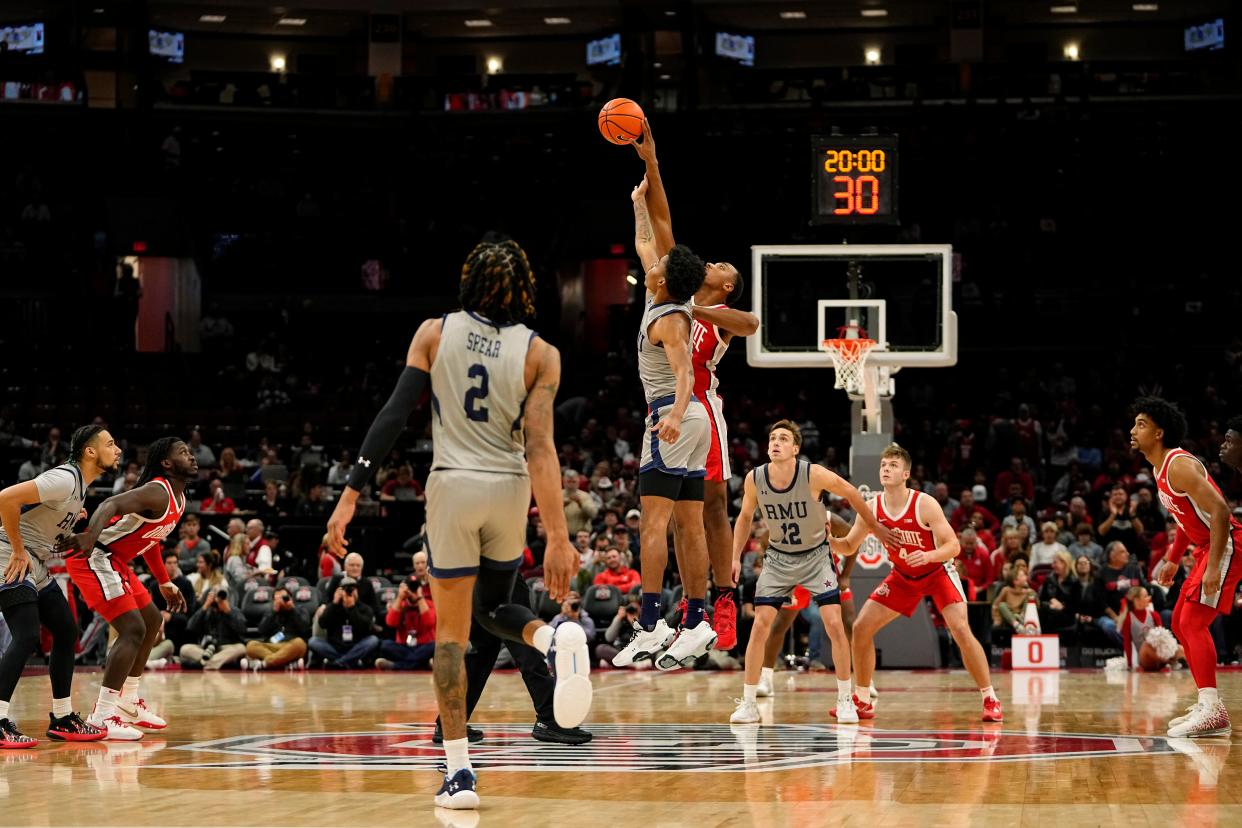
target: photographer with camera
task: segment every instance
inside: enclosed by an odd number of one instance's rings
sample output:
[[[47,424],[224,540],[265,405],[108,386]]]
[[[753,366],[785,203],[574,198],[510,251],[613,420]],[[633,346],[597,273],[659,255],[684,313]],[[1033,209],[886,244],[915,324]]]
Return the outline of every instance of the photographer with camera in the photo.
[[[561,605],[561,612],[548,623],[554,630],[567,621],[575,622],[582,627],[586,635],[586,640],[589,653],[593,653],[595,649],[596,630],[593,619],[581,607],[581,600],[578,592],[571,590]],[[590,660],[595,663],[593,654]]]
[[[628,642],[632,632],[633,626],[639,614],[639,602],[633,598],[629,598],[627,602],[619,607],[614,618],[604,633],[604,642],[596,645],[596,657],[611,664],[612,659]]]
[[[362,668],[364,663],[380,647],[380,641],[371,631],[374,620],[374,611],[360,597],[358,582],[354,577],[347,575],[341,579],[330,604],[324,608],[320,617],[320,624],[323,630],[323,637],[313,637],[309,643],[310,650],[325,661],[329,669],[341,669]]]
[[[239,661],[246,653],[244,641],[246,625],[243,614],[231,605],[228,590],[221,588],[208,595],[201,608],[190,618],[187,628],[192,638],[198,638],[199,644],[183,644],[180,654],[183,669],[219,670],[224,666]]]
[[[434,643],[436,616],[429,588],[418,579],[417,572],[399,585],[397,594],[389,605],[385,621],[386,625],[396,631],[395,640],[384,640],[380,646],[380,655],[375,664],[378,669],[389,670],[415,670],[427,668],[434,653]]]
[[[280,669],[305,657],[309,649],[306,640],[310,635],[310,623],[296,607],[292,596],[287,588],[281,587],[275,590],[271,608],[260,622],[258,629],[259,639],[246,641],[246,658],[242,660],[242,668],[255,670]]]

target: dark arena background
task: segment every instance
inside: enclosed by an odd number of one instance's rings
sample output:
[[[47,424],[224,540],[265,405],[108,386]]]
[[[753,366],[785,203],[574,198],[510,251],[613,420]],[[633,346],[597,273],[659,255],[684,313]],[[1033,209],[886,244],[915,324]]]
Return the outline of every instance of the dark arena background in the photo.
[[[0,569],[0,825],[760,825],[1238,825],[1242,769],[1224,710],[1242,711],[1242,608],[1232,544],[1242,538],[1242,272],[1238,265],[1242,9],[1238,0],[628,0],[622,1],[306,0],[284,7],[256,0],[0,1]],[[758,584],[767,545],[790,530],[760,515],[741,538],[737,593],[713,576],[705,624],[728,625],[716,596],[736,598],[736,647],[707,650],[679,671],[611,664],[630,639],[652,569],[639,480],[655,437],[637,366],[645,298],[631,194],[646,169],[634,147],[606,142],[597,118],[618,97],[636,102],[649,122],[677,242],[740,273],[732,308],[753,314],[718,363],[721,428],[712,430],[731,530],[777,420],[798,425],[801,456],[874,495],[882,451],[894,441],[910,452],[909,481],[961,548],[936,575],[957,585],[969,627],[931,597],[875,635],[874,718],[839,722],[831,636],[805,598],[749,657],[766,659],[757,697],[742,674],[753,629],[769,629]],[[463,404],[424,392],[389,454],[364,459],[363,440],[397,383],[419,324],[462,309],[462,267],[479,241],[511,238],[524,250],[536,283],[532,330],[562,354],[552,422],[566,530],[581,563],[563,603],[544,584],[548,509],[530,501],[513,599],[555,625],[574,620],[586,630],[594,704],[578,730],[552,717],[553,679],[532,647],[502,647],[475,623],[468,680],[491,677],[470,718],[478,810],[434,807],[445,772],[436,698],[446,660],[430,579],[448,578],[428,540],[428,493],[439,408]],[[76,478],[62,535],[85,532],[107,498],[138,490],[152,443],[165,436],[187,444],[184,515],[146,510],[153,541],[128,565],[102,546],[78,560],[31,527],[60,502],[41,481]],[[54,639],[75,648],[71,709],[98,725],[108,656],[150,651],[115,707],[140,714],[85,742],[46,733],[58,676]],[[839,583],[846,629],[901,577],[871,536]],[[161,615],[132,645],[91,597],[146,589]],[[1175,403],[1187,428],[1155,455],[1136,423],[1136,398]],[[657,611],[672,630],[695,610],[670,543]],[[370,470],[338,558],[327,525],[357,463]],[[977,681],[957,639],[978,639],[1004,721],[981,721]],[[170,606],[151,563],[162,539],[167,573],[187,606]],[[1198,581],[1216,564],[1224,575],[1214,614]],[[1173,457],[1201,489],[1161,488]],[[16,528],[33,563],[28,577],[12,568]],[[823,493],[829,514],[855,522],[848,499]],[[476,421],[489,377],[466,395],[466,417]],[[91,450],[75,455],[74,431],[93,424]],[[1169,653],[1140,637],[1171,626]],[[694,321],[690,344],[724,329]],[[835,370],[863,341],[863,363]],[[439,498],[481,498],[461,485]]]

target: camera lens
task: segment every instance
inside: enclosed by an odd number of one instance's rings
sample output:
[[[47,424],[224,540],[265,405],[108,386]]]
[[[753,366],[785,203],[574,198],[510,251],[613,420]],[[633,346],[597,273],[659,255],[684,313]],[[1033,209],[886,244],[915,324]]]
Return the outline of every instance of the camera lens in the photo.
[[[576,612],[580,610],[580,602],[575,601],[570,604],[570,609]]]
[[[216,594],[217,600],[226,600],[229,598],[229,594],[227,590],[220,589]]]

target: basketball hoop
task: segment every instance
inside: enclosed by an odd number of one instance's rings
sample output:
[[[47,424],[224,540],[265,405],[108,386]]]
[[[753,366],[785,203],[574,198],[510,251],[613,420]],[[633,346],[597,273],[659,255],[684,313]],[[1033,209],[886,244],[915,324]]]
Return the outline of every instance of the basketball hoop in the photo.
[[[844,328],[839,331],[842,337],[822,340],[822,349],[828,352],[834,364],[836,379],[834,387],[838,389],[844,389],[853,394],[860,393],[862,388],[862,378],[869,353],[876,346],[876,340],[865,337],[865,331],[859,328]],[[853,338],[846,336],[847,331],[856,334]]]

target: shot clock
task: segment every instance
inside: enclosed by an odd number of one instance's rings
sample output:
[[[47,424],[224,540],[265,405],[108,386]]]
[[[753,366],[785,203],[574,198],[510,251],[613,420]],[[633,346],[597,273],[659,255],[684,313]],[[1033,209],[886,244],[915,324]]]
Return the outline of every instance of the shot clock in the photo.
[[[811,151],[813,184],[811,224],[844,224],[857,225],[898,223],[897,196],[898,136],[813,136]]]

